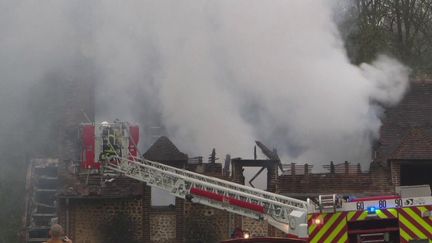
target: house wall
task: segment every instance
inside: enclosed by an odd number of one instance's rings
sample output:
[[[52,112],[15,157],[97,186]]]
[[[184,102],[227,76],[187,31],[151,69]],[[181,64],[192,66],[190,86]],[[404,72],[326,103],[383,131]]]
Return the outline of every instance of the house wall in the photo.
[[[97,243],[105,241],[103,237],[106,231],[112,217],[119,213],[123,213],[128,216],[135,235],[136,239],[142,240],[143,232],[142,221],[143,217],[149,217],[149,215],[143,215],[141,198],[128,198],[114,199],[69,199],[69,205],[66,205],[66,200],[62,199],[59,209],[59,223],[64,226],[67,233],[76,243]]]
[[[141,198],[120,198],[118,199],[110,198],[104,199],[69,199],[68,211],[66,208],[66,199],[61,200],[59,219],[59,223],[64,226],[67,233],[76,243],[95,243],[104,242],[103,234],[105,233],[104,227],[109,222],[109,218],[116,214],[123,213],[127,215],[132,224],[131,226],[138,241],[156,243],[166,243],[183,242],[182,239],[177,239],[176,237],[178,213],[175,207],[166,207],[154,208],[149,205],[145,207],[145,200]],[[148,220],[148,228],[147,232],[145,225]],[[67,217],[69,218],[69,223],[65,222]],[[220,225],[225,225],[225,221]]]
[[[153,210],[150,214],[150,242],[155,243],[172,243],[176,242],[176,214],[175,210]]]
[[[251,236],[267,236],[268,234],[269,225],[268,225],[267,221],[260,221],[253,219],[245,217],[243,217],[242,224],[242,228],[243,230],[247,230],[250,232]]]
[[[176,207],[162,209],[150,206],[151,191],[149,187],[145,185],[142,195],[130,198],[80,199],[69,199],[69,207],[64,199],[60,201],[60,223],[66,226],[66,208],[69,208],[69,234],[77,243],[94,243],[103,241],[100,228],[106,221],[106,217],[121,212],[128,214],[134,225],[136,238],[143,242],[161,243],[186,242],[190,237],[190,226],[188,222],[194,222],[195,227],[204,227],[203,231],[209,230],[214,236],[214,242],[228,239],[234,227],[240,227],[251,232],[254,236],[276,236],[283,237],[284,233],[271,226],[266,222],[261,222],[241,216],[235,216],[225,211],[211,208],[206,206],[186,202],[181,199],[176,199]],[[313,174],[309,173],[284,175],[280,176],[277,181],[278,193],[285,194],[305,195],[312,193],[320,194],[333,193],[353,195],[377,195],[392,194],[394,190],[394,181],[398,180],[398,170],[396,162],[393,168],[384,168],[380,166],[371,166],[370,172],[363,172],[355,170],[344,170],[334,173]],[[123,183],[120,179],[118,183]]]
[[[209,237],[218,242],[222,240],[226,240],[231,235],[230,226],[231,226],[230,219],[230,215],[227,211],[216,209],[202,205],[185,202],[185,222],[186,222],[184,234],[186,239],[193,239],[193,233],[199,231],[203,234],[210,234],[214,237]]]

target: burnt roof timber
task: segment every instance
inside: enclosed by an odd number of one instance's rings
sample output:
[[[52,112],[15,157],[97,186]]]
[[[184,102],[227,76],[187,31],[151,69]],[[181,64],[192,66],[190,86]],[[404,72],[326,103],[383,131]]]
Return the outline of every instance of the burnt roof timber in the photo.
[[[232,163],[235,164],[240,165],[243,167],[264,167],[268,166],[272,164],[278,164],[279,162],[280,161],[272,160],[263,160],[243,159],[232,159]]]

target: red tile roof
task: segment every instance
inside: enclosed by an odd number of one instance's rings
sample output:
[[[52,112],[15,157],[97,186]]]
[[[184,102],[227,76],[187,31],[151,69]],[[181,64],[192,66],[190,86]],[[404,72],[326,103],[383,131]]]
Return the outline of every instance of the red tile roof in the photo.
[[[402,141],[399,146],[387,159],[400,160],[428,160],[432,159],[432,140],[426,133],[423,129],[411,129],[408,134]]]
[[[423,148],[413,150],[414,145],[410,143],[414,143],[420,146],[418,139],[432,137],[432,81],[417,81],[411,83],[410,89],[400,103],[396,107],[387,108],[384,114],[383,124],[380,131],[380,137],[376,148],[377,156],[376,160],[384,164],[390,157],[402,157],[405,159],[410,159],[421,158],[425,156]],[[421,129],[416,132],[424,135],[416,135],[417,138],[414,137],[411,130],[414,129]],[[401,145],[405,139],[409,139],[403,143],[405,144],[402,149]],[[413,152],[408,153],[408,149]],[[404,151],[404,154],[400,154]]]

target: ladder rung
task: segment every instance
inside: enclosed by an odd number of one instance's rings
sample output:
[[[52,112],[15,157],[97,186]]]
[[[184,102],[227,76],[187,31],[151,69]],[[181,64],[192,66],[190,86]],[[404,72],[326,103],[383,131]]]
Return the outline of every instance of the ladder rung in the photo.
[[[323,209],[331,209],[329,208],[333,209],[335,207],[331,206],[323,206]]]

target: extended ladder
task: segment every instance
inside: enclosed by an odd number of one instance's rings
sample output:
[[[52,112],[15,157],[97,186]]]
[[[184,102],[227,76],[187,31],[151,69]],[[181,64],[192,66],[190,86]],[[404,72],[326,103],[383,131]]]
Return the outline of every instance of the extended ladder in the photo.
[[[266,220],[272,225],[286,233],[290,234],[303,238],[307,238],[307,224],[308,202],[287,197],[277,194],[227,181],[220,179],[207,176],[155,162],[143,159],[135,158],[129,159],[116,156],[106,163],[104,167],[121,173],[128,177],[144,182],[151,186],[159,188],[181,198],[241,215],[261,220]]]

